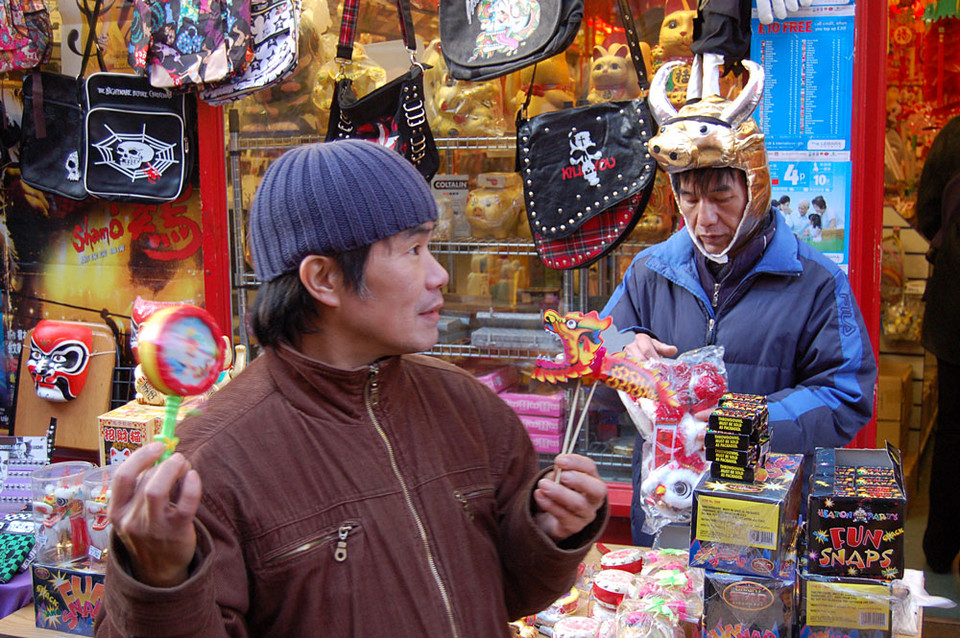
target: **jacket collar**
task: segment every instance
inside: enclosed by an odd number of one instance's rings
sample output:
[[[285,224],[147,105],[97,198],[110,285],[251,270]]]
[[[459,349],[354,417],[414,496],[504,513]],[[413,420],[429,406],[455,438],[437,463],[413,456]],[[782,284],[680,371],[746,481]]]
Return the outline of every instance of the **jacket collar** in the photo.
[[[323,415],[338,420],[353,422],[367,419],[364,392],[374,366],[369,365],[351,369],[340,369],[311,358],[288,346],[283,345],[268,349],[265,354],[271,375],[279,390],[293,407],[307,414],[315,416]],[[382,392],[384,388],[383,382],[396,376],[399,370],[400,357],[387,357],[376,362]]]
[[[695,260],[695,247],[686,229],[681,229],[666,241],[650,248],[645,253],[648,257],[646,264],[647,268],[663,276],[669,280],[695,293],[699,292],[703,296]],[[776,210],[776,228],[770,244],[747,276],[762,272],[790,275],[801,274],[803,267],[799,257],[799,241],[787,225],[781,213]]]

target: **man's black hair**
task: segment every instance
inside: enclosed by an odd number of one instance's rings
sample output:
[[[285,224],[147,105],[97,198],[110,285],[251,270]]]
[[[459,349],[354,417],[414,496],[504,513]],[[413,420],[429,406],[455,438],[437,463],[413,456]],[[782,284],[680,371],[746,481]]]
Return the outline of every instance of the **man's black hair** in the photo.
[[[791,200],[789,196],[788,195],[784,195],[779,199],[779,203],[782,204],[786,203],[789,204]]]
[[[315,324],[319,316],[316,301],[301,283],[298,269],[283,274],[260,287],[250,307],[250,327],[262,347],[276,346],[282,343],[295,347],[300,345],[301,336],[322,329]],[[347,289],[365,295],[364,272],[369,255],[371,244],[356,249],[331,255],[335,263],[343,274],[344,283]]]
[[[743,176],[746,184],[746,175],[743,170],[731,167],[705,167],[682,172],[674,175],[674,180],[675,191],[677,186],[696,194],[701,194],[709,192],[710,188],[716,185],[727,183],[738,183],[738,175]]]

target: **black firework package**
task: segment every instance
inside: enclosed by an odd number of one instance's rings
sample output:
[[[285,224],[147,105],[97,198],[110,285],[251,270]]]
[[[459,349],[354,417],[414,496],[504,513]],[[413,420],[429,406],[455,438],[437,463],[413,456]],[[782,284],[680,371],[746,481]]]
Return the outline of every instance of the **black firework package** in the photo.
[[[90,194],[105,199],[120,201],[162,202],[177,199],[191,177],[193,150],[190,143],[190,112],[185,95],[152,87],[146,78],[126,74],[96,73],[86,79],[84,95],[86,115],[84,124],[86,157],[83,174],[86,189]]]

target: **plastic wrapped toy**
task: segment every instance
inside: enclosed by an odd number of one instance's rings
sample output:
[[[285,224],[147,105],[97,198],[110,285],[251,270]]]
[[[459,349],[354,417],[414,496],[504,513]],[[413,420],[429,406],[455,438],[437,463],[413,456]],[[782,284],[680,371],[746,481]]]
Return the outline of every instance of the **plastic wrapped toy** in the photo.
[[[91,463],[80,461],[70,461],[47,465],[34,471],[31,476],[34,518],[37,525],[37,562],[46,565],[61,565],[82,558],[86,555],[89,542],[83,515],[83,475],[93,467]]]
[[[716,405],[726,389],[726,371],[722,360],[723,346],[709,346],[684,353],[675,359],[650,360],[641,364],[669,385],[677,400],[672,404],[632,397],[621,391],[621,398],[644,441],[642,449],[642,480],[640,488],[641,500],[646,516],[644,532],[655,533],[671,522],[686,522],[690,520],[693,491],[707,467],[704,445],[708,414]]]

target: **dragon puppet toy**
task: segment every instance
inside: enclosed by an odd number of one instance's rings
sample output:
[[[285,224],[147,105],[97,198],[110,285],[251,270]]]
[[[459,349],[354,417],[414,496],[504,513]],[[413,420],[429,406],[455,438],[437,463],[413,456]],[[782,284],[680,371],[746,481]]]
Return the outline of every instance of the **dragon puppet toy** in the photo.
[[[600,382],[638,398],[646,398],[673,406],[679,406],[678,400],[667,382],[621,353],[608,354],[602,344],[601,332],[611,326],[612,318],[600,318],[596,310],[587,313],[571,312],[561,315],[557,310],[549,309],[543,313],[544,329],[559,337],[563,345],[562,360],[538,359],[532,377],[539,381],[554,384],[571,380],[581,380],[587,383]]]

